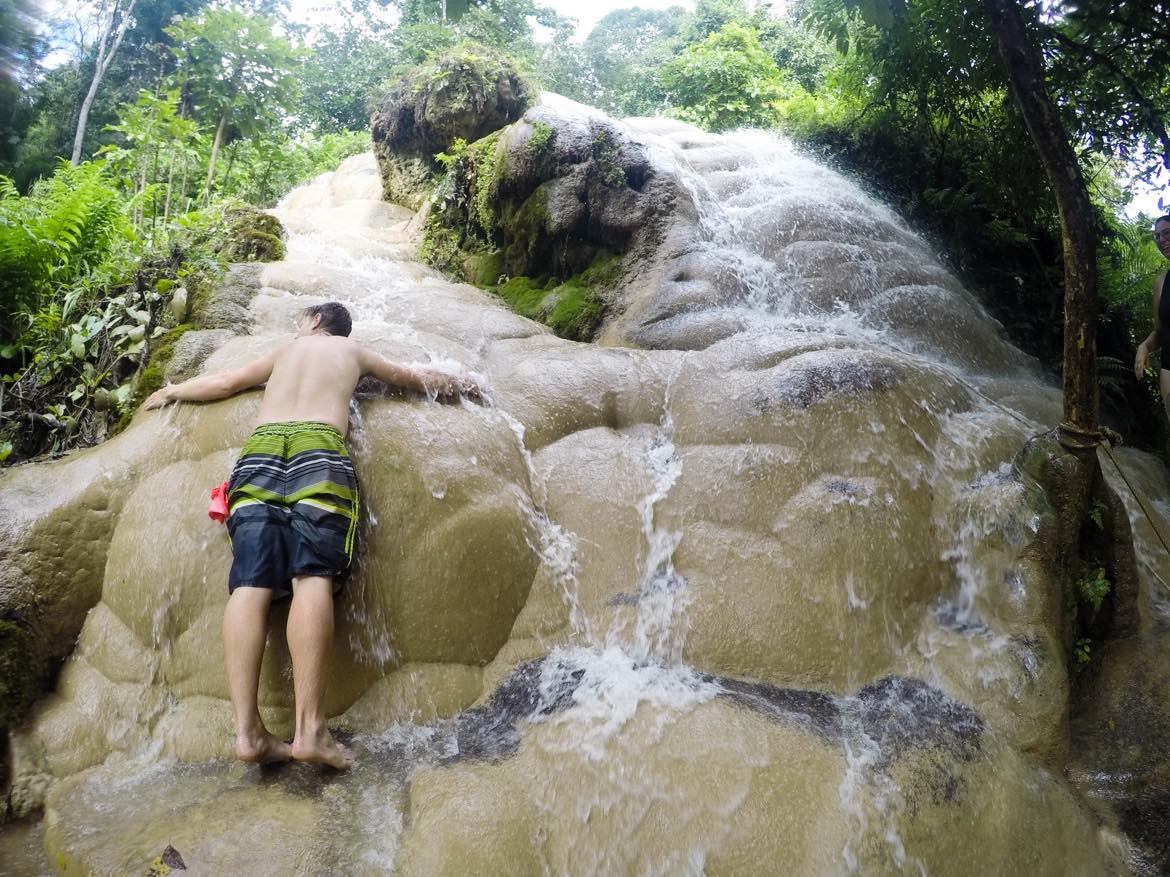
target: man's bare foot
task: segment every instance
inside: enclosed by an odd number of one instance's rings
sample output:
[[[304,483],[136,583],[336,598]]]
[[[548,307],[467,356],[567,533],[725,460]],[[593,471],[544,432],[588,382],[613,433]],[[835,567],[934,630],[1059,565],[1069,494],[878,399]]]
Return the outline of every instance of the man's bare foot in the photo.
[[[270,763],[290,760],[293,756],[292,747],[286,742],[278,740],[270,733],[265,731],[257,735],[237,734],[235,747],[237,756],[242,761],[253,763]]]
[[[323,764],[339,770],[345,770],[351,767],[354,761],[354,755],[351,749],[336,742],[326,729],[320,734],[299,739],[294,738],[291,750],[293,759],[301,762]]]

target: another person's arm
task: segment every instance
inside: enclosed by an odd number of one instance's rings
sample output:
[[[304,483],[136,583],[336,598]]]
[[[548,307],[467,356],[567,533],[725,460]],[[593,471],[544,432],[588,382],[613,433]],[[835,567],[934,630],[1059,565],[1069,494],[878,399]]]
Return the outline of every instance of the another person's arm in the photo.
[[[272,374],[277,350],[233,371],[195,377],[179,384],[165,386],[148,397],[143,406],[147,410],[160,407],[171,401],[212,401],[226,398],[266,382]]]
[[[1155,279],[1153,299],[1153,327],[1150,333],[1138,346],[1135,358],[1134,371],[1136,377],[1139,381],[1143,377],[1151,350],[1160,344],[1161,327],[1159,318],[1160,300],[1163,290],[1166,273]],[[1170,367],[1170,363],[1162,363],[1163,368]]]
[[[481,389],[473,377],[467,373],[452,375],[432,369],[406,366],[392,361],[375,352],[361,347],[360,364],[363,375],[371,375],[389,385],[425,393],[432,392],[441,395],[450,395],[461,392],[478,393]]]

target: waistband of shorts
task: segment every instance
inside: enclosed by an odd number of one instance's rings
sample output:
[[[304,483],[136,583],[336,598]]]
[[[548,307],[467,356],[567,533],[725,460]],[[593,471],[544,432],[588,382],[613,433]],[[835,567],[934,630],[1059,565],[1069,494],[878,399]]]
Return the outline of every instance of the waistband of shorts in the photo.
[[[338,429],[330,424],[317,421],[280,421],[258,425],[252,432],[252,436],[265,435],[289,436],[309,432],[332,434],[344,442],[344,437]]]

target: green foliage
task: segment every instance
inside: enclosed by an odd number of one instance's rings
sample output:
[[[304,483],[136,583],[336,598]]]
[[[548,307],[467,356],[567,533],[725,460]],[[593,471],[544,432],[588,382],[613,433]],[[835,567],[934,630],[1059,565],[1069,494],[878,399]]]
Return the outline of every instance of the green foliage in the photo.
[[[368,128],[367,99],[390,72],[404,62],[398,47],[380,34],[372,34],[366,29],[350,24],[339,30],[329,29],[323,30],[302,63],[299,76],[303,91],[298,110],[317,135],[362,130]]]
[[[447,273],[457,275],[461,273],[463,258],[460,236],[458,232],[446,226],[437,215],[431,215],[424,228],[424,236],[418,252],[418,258],[425,263],[433,266]]]
[[[1104,530],[1104,515],[1107,509],[1103,502],[1099,500],[1095,500],[1091,505],[1088,512],[1089,517],[1099,529]]]
[[[656,72],[680,50],[679,29],[686,17],[683,9],[676,7],[664,10],[636,8],[614,10],[602,18],[586,38],[582,46],[581,67],[567,84],[572,86],[563,93],[617,115],[652,115],[663,107],[666,98]]]
[[[780,101],[791,93],[794,87],[769,54],[761,47],[756,33],[752,29],[732,21],[697,44],[690,46],[661,69],[661,77],[673,114],[716,132],[746,126],[769,127],[778,122]]]
[[[471,207],[472,216],[482,229],[492,229],[495,224],[496,203],[501,175],[503,158],[499,148],[500,132],[495,132],[478,141],[469,148],[469,155],[474,163],[475,174]]]
[[[1081,600],[1091,607],[1093,612],[1099,611],[1104,600],[1111,590],[1111,584],[1107,577],[1103,568],[1097,568],[1078,579],[1076,583],[1077,592]]]
[[[1076,642],[1074,648],[1074,659],[1078,665],[1083,666],[1091,662],[1092,658],[1092,640],[1088,638],[1079,638]]]
[[[466,208],[468,224],[467,233],[473,238],[491,244],[497,220],[497,198],[503,167],[499,144],[502,131],[497,131],[470,144],[461,138],[455,138],[447,152],[436,153],[435,158],[445,169],[445,175],[438,188],[445,206],[461,209]],[[459,263],[453,259],[446,233],[447,226],[436,211],[428,225],[420,257],[443,270],[451,271]],[[456,234],[456,246],[460,244],[460,235]]]
[[[300,86],[293,71],[305,54],[276,33],[275,20],[266,17],[249,15],[236,8],[207,8],[198,16],[181,19],[167,28],[166,32],[175,42],[174,53],[180,64],[178,75],[184,92],[192,95],[214,121],[215,133],[208,163],[208,176],[204,188],[204,201],[208,199],[216,170],[217,148],[229,139],[264,137],[277,128],[281,115],[294,109]]]
[[[54,289],[70,283],[95,270],[119,241],[126,241],[128,232],[124,214],[125,202],[110,182],[103,162],[92,162],[73,167],[61,161],[54,176],[37,184],[27,197],[20,197],[10,179],[0,177],[0,289],[5,291],[2,304],[5,323],[0,338],[10,337],[19,314],[35,311],[47,302]]]
[[[619,148],[604,129],[598,131],[591,145],[591,152],[597,167],[601,170],[603,183],[612,188],[624,188],[626,184],[625,172],[617,160]]]
[[[161,334],[153,344],[147,365],[142,369],[134,389],[133,402],[135,406],[145,400],[149,395],[163,386],[165,382],[166,368],[173,356],[175,344],[187,332],[195,327],[191,324],[181,324]]]
[[[6,462],[98,440],[132,406],[135,375],[148,353],[151,342],[166,331],[167,301],[175,287],[204,275],[208,256],[198,250],[197,240],[210,240],[204,217],[186,215],[160,235],[154,248],[134,236],[129,219],[142,200],[119,191],[104,160],[71,167],[63,162],[52,177],[41,181],[22,198],[9,181],[0,179],[0,275],[5,280],[4,327],[8,340],[0,345],[0,441]],[[224,223],[220,210],[216,227]]]

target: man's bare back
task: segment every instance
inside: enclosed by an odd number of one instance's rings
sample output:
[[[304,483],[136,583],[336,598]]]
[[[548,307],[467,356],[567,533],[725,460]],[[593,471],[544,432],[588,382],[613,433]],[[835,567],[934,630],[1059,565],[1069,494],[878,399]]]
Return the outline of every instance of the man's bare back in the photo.
[[[312,421],[330,424],[345,435],[347,430],[349,401],[362,374],[361,355],[364,351],[358,343],[348,338],[328,335],[299,336],[274,353],[270,375],[267,380],[257,420],[261,424],[288,421]]]

